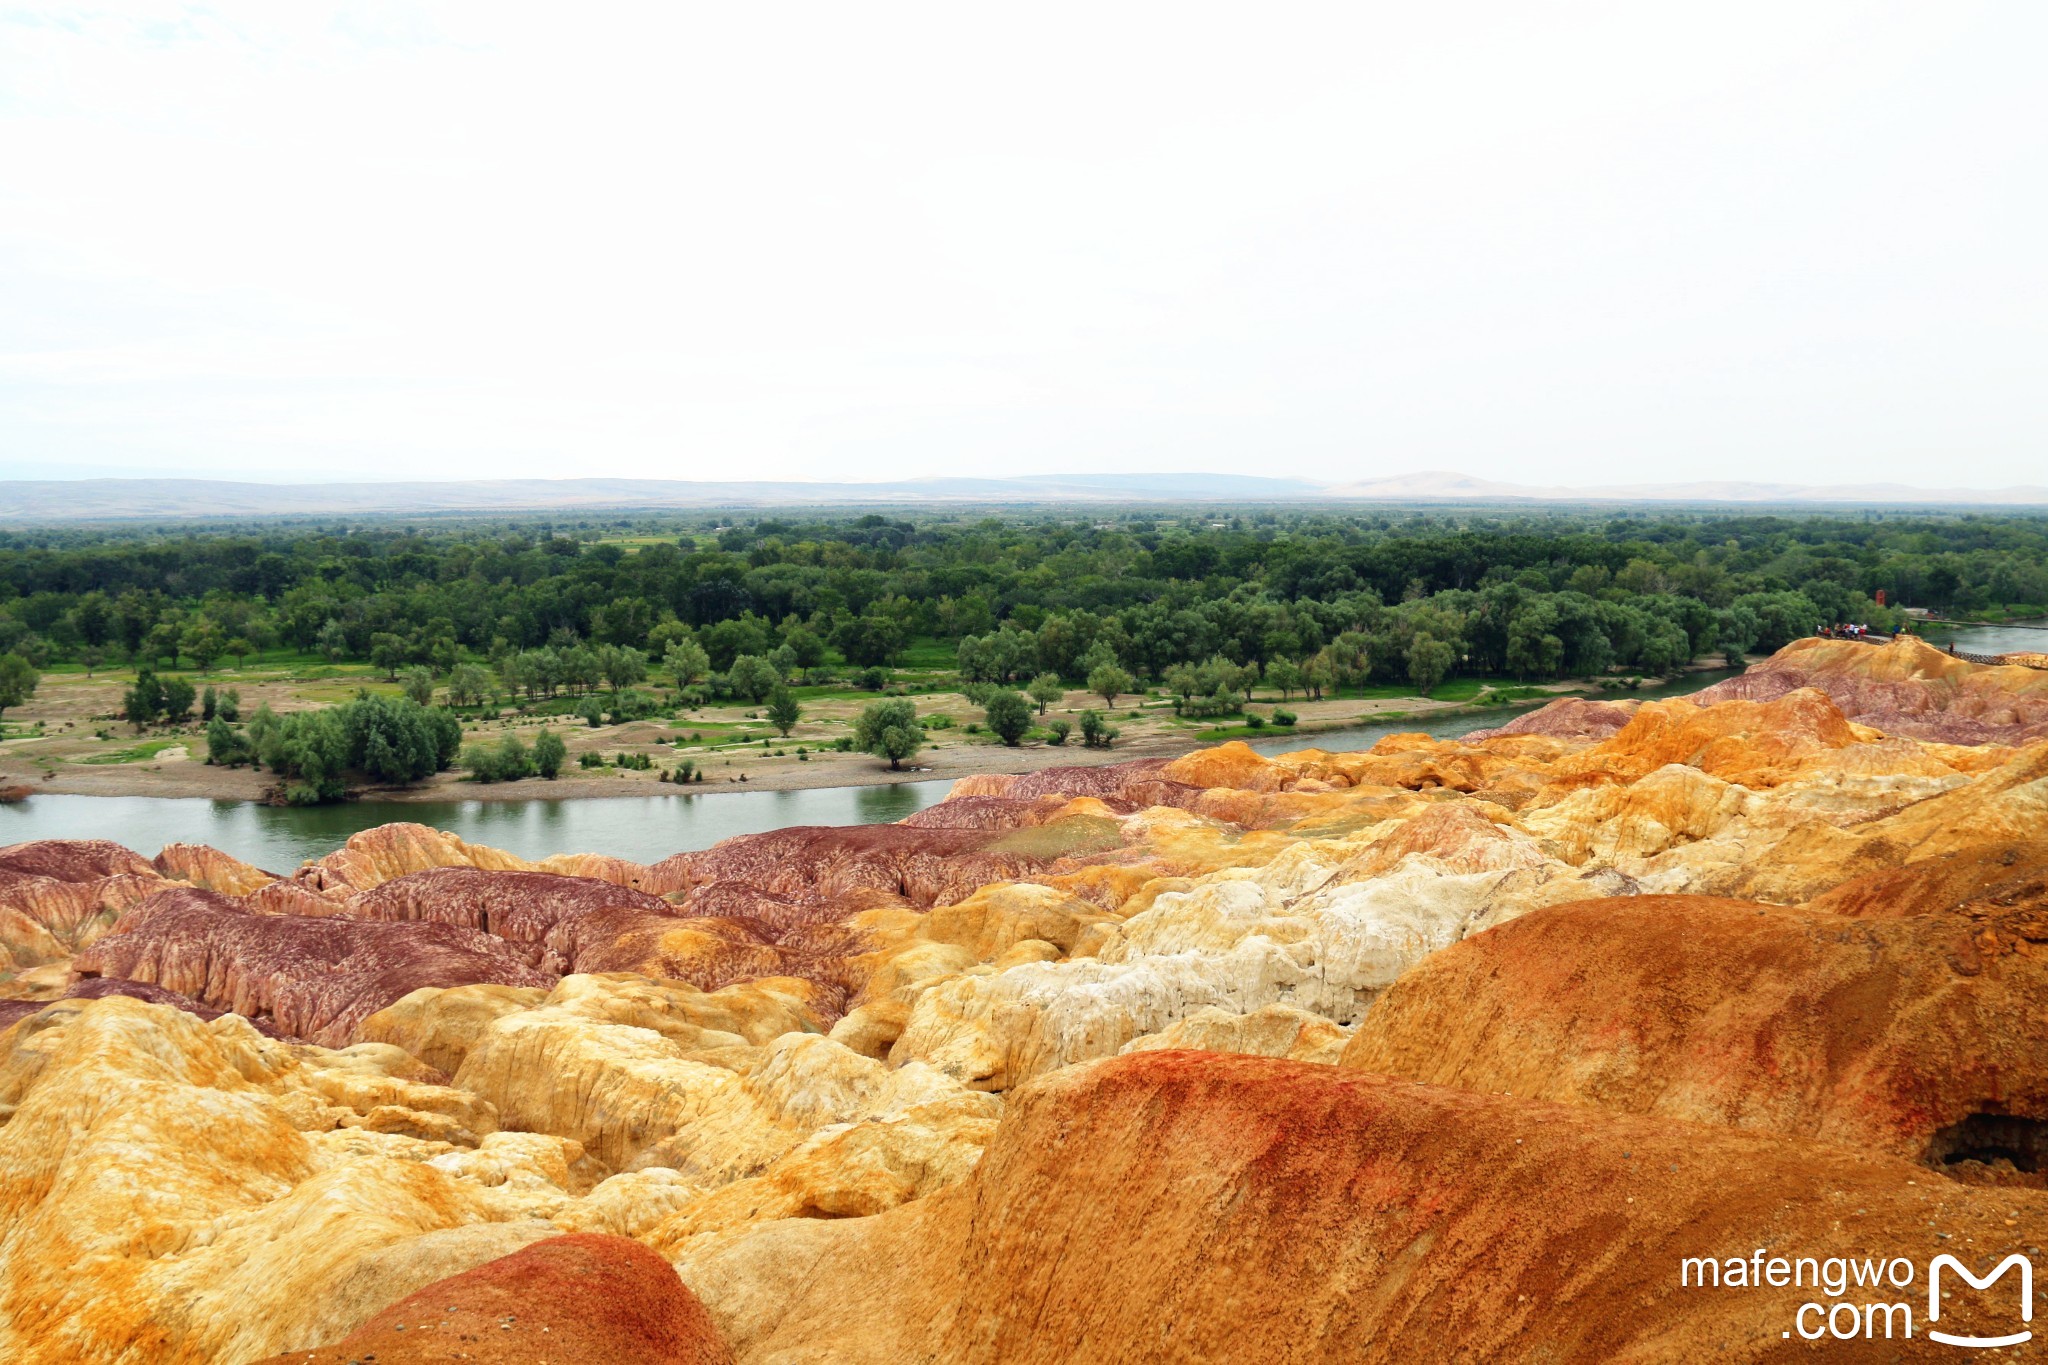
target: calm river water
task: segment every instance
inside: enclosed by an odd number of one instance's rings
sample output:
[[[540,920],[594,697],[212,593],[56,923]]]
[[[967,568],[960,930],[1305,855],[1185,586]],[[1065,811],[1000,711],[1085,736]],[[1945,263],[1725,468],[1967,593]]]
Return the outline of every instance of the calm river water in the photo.
[[[170,842],[206,843],[272,871],[289,871],[303,861],[332,851],[359,830],[394,821],[420,822],[532,859],[563,851],[599,852],[649,862],[677,852],[702,849],[734,835],[796,825],[850,825],[898,821],[944,798],[950,779],[879,786],[573,800],[394,802],[361,801],[316,808],[287,808],[200,798],[107,797],[44,795],[0,808],[0,845],[40,838],[111,838],[149,856]],[[1411,719],[1297,736],[1280,732],[1251,746],[1268,755],[1311,745],[1337,751],[1368,748],[1387,733],[1424,731],[1445,739],[1502,723],[1515,712],[1491,711]],[[1671,683],[1612,695],[1648,698],[1688,694],[1732,674],[1728,669],[1689,674]],[[1979,631],[1956,632],[1967,648],[2022,648],[2021,644],[1978,643]]]

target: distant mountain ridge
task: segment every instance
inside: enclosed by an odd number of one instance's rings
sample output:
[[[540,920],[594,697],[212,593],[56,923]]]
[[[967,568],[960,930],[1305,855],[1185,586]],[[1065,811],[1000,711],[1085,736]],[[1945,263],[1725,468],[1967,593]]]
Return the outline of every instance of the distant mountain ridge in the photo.
[[[1899,484],[1823,485],[1718,481],[1577,487],[1512,484],[1441,471],[1424,471],[1343,483],[1214,473],[940,477],[878,482],[693,481],[595,478],[281,484],[229,480],[98,478],[67,480],[0,480],[0,524],[278,516],[686,509],[1035,503],[1246,503],[1631,502],[1673,504],[1806,504],[1928,506],[2048,506],[2048,486],[2017,486],[1990,490],[1917,488]]]
[[[1930,489],[1895,483],[1835,485],[1723,481],[1587,486],[1526,485],[1485,480],[1451,472],[1423,471],[1378,479],[1322,486],[1321,497],[1375,501],[1464,500],[1599,501],[1705,503],[1819,503],[1929,505],[2048,505],[2048,485],[2018,485],[1995,489]]]

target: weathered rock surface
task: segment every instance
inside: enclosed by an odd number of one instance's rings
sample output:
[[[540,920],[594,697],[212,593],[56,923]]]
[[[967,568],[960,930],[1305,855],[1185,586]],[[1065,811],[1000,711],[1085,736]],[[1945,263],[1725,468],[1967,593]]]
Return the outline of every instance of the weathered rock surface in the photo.
[[[958,1187],[873,1219],[749,1228],[690,1248],[678,1266],[741,1361],[1041,1362],[1162,1359],[1257,1363],[1507,1359],[1675,1362],[1786,1359],[1796,1313],[1813,1289],[1678,1290],[1683,1257],[1745,1258],[1760,1245],[1790,1256],[1866,1256],[1877,1246],[1922,1260],[1952,1246],[1989,1250],[2048,1237],[2048,1200],[2030,1192],[1968,1189],[1893,1159],[1781,1138],[1433,1087],[1333,1068],[1256,1058],[1160,1050],[1069,1069],[1025,1089],[974,1176]],[[1944,1308],[1942,1327],[1987,1334],[2012,1321],[2010,1306],[1957,1295]],[[1946,1360],[1921,1331],[1915,1341],[1884,1342],[1882,1359]]]
[[[180,1009],[204,1020],[211,1020],[229,1012],[224,1008],[210,1006],[188,996],[150,983],[119,978],[83,977],[73,981],[60,993],[47,1000],[0,1000],[0,1030],[4,1030],[21,1020],[38,1013],[55,1000],[75,1000],[98,999],[116,995]],[[248,1021],[259,1031],[274,1037],[282,1036],[268,1018],[253,1018]]]
[[[422,1160],[449,1146],[420,1132],[473,1136],[493,1118],[476,1099],[423,1079],[417,1064],[394,1048],[331,1053],[268,1041],[234,1015],[207,1022],[178,1010],[115,997],[55,1004],[0,1037],[0,1109],[12,1112],[0,1132],[0,1358],[23,1361],[201,1361],[245,1359],[338,1334],[328,1294],[366,1254],[460,1223],[510,1220],[518,1212],[495,1189],[452,1179]]]
[[[1902,636],[1887,644],[1816,639],[1794,641],[1765,662],[1694,695],[1701,706],[1734,699],[1771,700],[1799,688],[1814,688],[1827,694],[1850,719],[1897,735],[1964,745],[2025,743],[2048,737],[2048,671],[2015,665],[1977,665],[1949,655],[1915,637]]]
[[[1344,1052],[1344,1065],[1435,1084],[1781,1133],[1936,1162],[1954,1154],[1954,1134],[2003,1115],[2048,1132],[2048,1018],[2036,1005],[2048,992],[2048,921],[2038,908],[1859,919],[1699,897],[1645,896],[1546,908],[1436,954],[1388,989]]]
[[[530,967],[504,942],[480,931],[437,923],[370,924],[343,918],[258,915],[231,899],[204,891],[176,889],[153,896],[73,961],[80,973],[148,982],[238,1014],[268,1019],[286,1035],[338,1046],[350,1041],[362,1019],[418,988],[487,982],[523,986],[549,985],[553,976]]]
[[[104,840],[48,840],[0,847],[0,990],[13,973],[64,960],[108,929],[119,915],[167,883],[150,863],[120,845]]]
[[[664,1260],[637,1242],[620,1237],[584,1233],[552,1237],[422,1289],[385,1309],[332,1346],[273,1355],[264,1365],[338,1365],[372,1359],[382,1362],[553,1362],[557,1365],[729,1365],[731,1358],[702,1307]]]
[[[1502,726],[1471,732],[1464,737],[1469,744],[1506,736],[1532,735],[1574,740],[1595,740],[1608,738],[1627,724],[1641,702],[1633,700],[1598,700],[1576,697],[1564,697],[1518,717]]]
[[[1350,1037],[1341,1029],[1317,1015],[1278,1004],[1243,1014],[1208,1007],[1180,1020],[1162,1032],[1139,1037],[1121,1048],[1122,1053],[1164,1050],[1183,1050],[1236,1053],[1326,1064],[1339,1063]]]
[[[246,895],[278,880],[276,875],[253,866],[209,846],[175,843],[164,846],[150,864],[162,877],[229,895]]]
[[[63,882],[84,882],[120,875],[154,877],[157,871],[149,862],[125,847],[108,840],[43,840],[0,847],[0,873],[47,878]]]

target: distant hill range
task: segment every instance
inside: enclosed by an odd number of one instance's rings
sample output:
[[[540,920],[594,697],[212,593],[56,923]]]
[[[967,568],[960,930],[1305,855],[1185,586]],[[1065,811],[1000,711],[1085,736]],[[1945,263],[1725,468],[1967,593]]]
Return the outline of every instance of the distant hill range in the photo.
[[[1076,503],[1089,504],[1178,503],[1587,503],[1884,505],[1889,506],[2048,506],[2048,486],[2020,486],[1997,489],[1927,489],[1895,484],[1823,485],[1717,482],[1570,487],[1511,484],[1433,471],[1340,483],[1226,474],[1124,474],[922,479],[866,483],[589,479],[289,484],[194,479],[106,478],[67,480],[0,480],[0,523],[392,514],[483,514],[540,511],[577,512],[683,509]]]

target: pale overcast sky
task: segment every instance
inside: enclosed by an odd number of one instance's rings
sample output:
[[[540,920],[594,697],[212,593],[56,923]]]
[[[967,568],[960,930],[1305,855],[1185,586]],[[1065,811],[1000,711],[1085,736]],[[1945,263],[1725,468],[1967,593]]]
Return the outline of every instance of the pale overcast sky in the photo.
[[[0,3],[0,475],[125,472],[365,478],[560,475],[798,479],[1199,469],[1347,480],[1429,468],[1551,484],[1728,477],[1978,486],[2044,481],[2048,399],[2048,5],[1971,3],[1134,5],[672,4]]]

